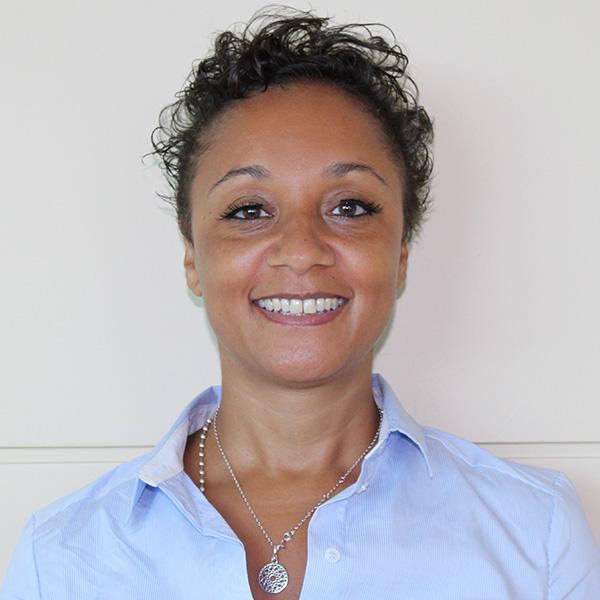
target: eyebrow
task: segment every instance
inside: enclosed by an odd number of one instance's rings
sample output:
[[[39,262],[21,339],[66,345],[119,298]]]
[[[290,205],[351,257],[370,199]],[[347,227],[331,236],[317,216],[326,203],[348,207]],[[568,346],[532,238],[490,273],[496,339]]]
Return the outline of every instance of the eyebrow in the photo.
[[[324,175],[340,178],[349,173],[357,171],[371,174],[384,184],[388,185],[384,178],[376,172],[373,168],[366,164],[353,162],[337,162],[328,166],[324,171]],[[271,176],[270,172],[264,167],[260,165],[255,164],[247,166],[231,169],[214,184],[212,186],[209,193],[213,191],[219,185],[233,178],[241,176],[249,176],[256,179],[265,179]]]
[[[232,178],[240,176],[248,176],[259,179],[269,178],[270,174],[267,169],[259,165],[254,164],[247,166],[231,169],[212,186],[209,193],[213,191],[216,187]]]
[[[347,162],[338,162],[331,165],[325,170],[325,174],[334,177],[342,177],[347,174],[356,171],[368,173],[375,177],[387,186],[388,185],[384,178],[376,172],[373,168],[368,165],[363,163]]]

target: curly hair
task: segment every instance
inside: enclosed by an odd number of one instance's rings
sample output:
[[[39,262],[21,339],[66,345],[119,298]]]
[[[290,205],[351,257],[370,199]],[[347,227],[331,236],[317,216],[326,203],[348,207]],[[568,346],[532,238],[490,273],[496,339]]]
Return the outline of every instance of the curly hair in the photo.
[[[369,110],[381,125],[395,157],[401,166],[404,186],[404,239],[408,240],[418,231],[429,205],[429,186],[432,169],[431,145],[433,136],[432,122],[423,108],[419,106],[417,86],[407,72],[408,59],[391,34],[391,43],[370,30],[377,26],[360,24],[333,25],[330,18],[317,16],[313,13],[281,8],[275,11],[259,12],[238,33],[234,30],[222,32],[215,38],[213,54],[195,64],[185,86],[176,96],[177,100],[160,112],[159,125],[152,134],[152,145],[174,194],[166,199],[175,206],[180,229],[187,240],[191,242],[191,216],[189,189],[197,165],[205,148],[203,134],[219,115],[235,102],[266,90],[271,86],[303,82],[324,82],[335,86],[353,96]]]

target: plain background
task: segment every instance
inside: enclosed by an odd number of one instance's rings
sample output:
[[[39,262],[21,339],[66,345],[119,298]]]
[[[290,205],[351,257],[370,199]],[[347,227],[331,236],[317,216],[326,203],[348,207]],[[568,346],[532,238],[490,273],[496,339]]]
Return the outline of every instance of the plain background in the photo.
[[[211,33],[248,18],[262,4],[254,1],[108,0],[92,3],[69,0],[8,0],[0,6],[1,85],[0,188],[2,196],[1,247],[0,451],[0,578],[28,514],[90,481],[119,462],[145,452],[159,440],[191,397],[220,379],[215,346],[201,306],[186,290],[182,265],[183,245],[170,211],[154,194],[166,190],[152,158],[142,164],[159,111],[182,85],[193,60],[205,54]],[[566,471],[578,489],[596,535],[600,540],[600,273],[598,179],[600,124],[598,4],[586,1],[379,0],[322,1],[313,7],[342,21],[386,22],[407,50],[426,106],[436,123],[435,209],[411,252],[408,283],[376,363],[416,420],[477,442],[500,456]]]

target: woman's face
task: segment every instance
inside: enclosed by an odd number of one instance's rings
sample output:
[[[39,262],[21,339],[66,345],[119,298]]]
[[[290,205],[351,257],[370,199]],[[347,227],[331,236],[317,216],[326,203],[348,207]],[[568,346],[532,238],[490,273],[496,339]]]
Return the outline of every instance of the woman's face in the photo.
[[[374,345],[384,330],[392,311],[397,288],[405,281],[407,252],[403,239],[402,185],[399,166],[389,151],[378,123],[351,97],[330,86],[319,84],[294,84],[284,89],[277,87],[242,101],[226,113],[214,126],[191,185],[192,242],[186,245],[185,264],[189,288],[204,299],[208,316],[219,342],[224,377],[242,375],[301,385],[346,376],[362,368],[370,370]]]

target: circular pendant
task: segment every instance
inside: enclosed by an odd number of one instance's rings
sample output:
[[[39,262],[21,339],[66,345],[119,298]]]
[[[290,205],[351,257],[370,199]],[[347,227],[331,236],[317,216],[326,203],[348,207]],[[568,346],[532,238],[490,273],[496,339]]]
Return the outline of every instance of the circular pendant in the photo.
[[[281,592],[288,585],[288,574],[286,570],[282,565],[275,561],[272,561],[264,566],[259,573],[258,580],[259,584],[263,591],[274,594]]]

